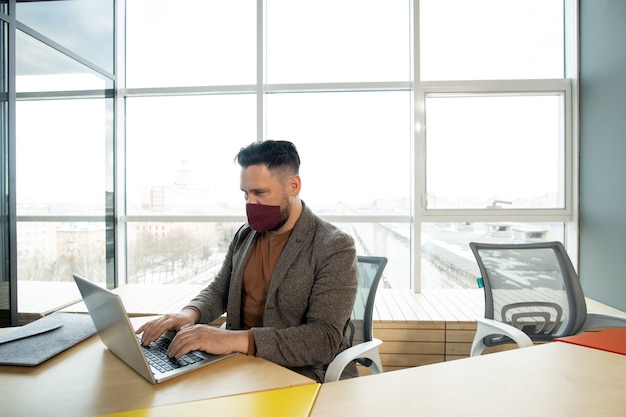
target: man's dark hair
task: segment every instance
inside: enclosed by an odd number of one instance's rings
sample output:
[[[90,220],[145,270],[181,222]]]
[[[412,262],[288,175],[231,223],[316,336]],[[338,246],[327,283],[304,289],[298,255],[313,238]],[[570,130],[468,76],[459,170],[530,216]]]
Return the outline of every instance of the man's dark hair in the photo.
[[[300,158],[294,144],[288,141],[265,140],[261,142],[255,142],[244,148],[241,148],[235,159],[243,169],[253,165],[267,165],[269,170],[284,168],[288,168],[294,174],[299,174]]]

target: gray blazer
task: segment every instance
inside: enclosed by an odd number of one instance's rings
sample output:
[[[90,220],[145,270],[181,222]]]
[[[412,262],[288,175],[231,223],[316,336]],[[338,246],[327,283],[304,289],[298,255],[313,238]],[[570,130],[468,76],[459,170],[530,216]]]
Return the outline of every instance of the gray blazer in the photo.
[[[350,318],[357,290],[358,272],[355,245],[352,237],[318,217],[303,202],[303,212],[294,227],[275,268],[268,291],[264,314],[263,327],[252,329],[256,347],[256,355],[300,373],[319,382],[323,381],[326,368],[336,355],[348,347],[345,331]],[[256,242],[258,234],[246,224],[239,229],[232,241],[222,267],[215,279],[190,302],[189,306],[197,308],[201,314],[199,323],[209,323],[227,312],[227,329],[241,329],[241,310],[242,276],[250,250]],[[341,378],[359,376],[353,362],[345,371]]]

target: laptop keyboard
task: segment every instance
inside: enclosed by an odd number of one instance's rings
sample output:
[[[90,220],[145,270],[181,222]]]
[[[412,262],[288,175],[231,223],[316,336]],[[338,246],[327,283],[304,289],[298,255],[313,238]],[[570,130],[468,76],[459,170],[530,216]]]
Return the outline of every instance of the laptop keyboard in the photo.
[[[171,339],[163,336],[148,346],[142,346],[145,357],[150,365],[162,373],[186,366],[201,361],[203,358],[193,352],[188,353],[179,358],[171,358],[167,356],[167,352]]]

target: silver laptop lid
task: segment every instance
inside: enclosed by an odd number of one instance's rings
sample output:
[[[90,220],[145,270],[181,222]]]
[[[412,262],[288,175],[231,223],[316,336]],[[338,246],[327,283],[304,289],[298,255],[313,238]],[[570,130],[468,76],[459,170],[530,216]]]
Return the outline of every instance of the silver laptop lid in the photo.
[[[189,372],[235,354],[214,355],[199,351],[192,352],[197,356],[202,358],[202,360],[186,366],[163,372],[155,372],[148,363],[136,334],[121,300],[118,295],[74,273],[74,278],[100,337],[109,350],[129,366],[151,383],[159,383]],[[167,332],[167,336],[172,337],[173,332]]]
[[[109,350],[151,383],[156,383],[154,375],[143,354],[142,350],[121,300],[118,295],[89,281],[81,276],[74,274],[73,276],[100,337]]]

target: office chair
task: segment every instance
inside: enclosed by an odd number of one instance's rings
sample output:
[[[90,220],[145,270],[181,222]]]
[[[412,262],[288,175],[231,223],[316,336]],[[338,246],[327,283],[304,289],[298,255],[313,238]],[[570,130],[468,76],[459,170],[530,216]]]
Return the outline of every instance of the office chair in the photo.
[[[471,242],[469,245],[478,263],[484,288],[485,304],[485,318],[477,319],[477,329],[471,349],[470,356],[479,356],[486,347],[515,343],[520,347],[532,346],[534,342],[551,342],[556,338],[574,335],[588,329],[606,327],[626,327],[626,317],[612,315],[587,313],[586,302],[578,276],[564,247],[560,242],[547,242],[520,244],[499,244]]]
[[[358,286],[358,291],[348,328],[349,336],[349,348],[340,353],[333,359],[326,372],[324,382],[338,381],[344,369],[350,362],[354,361],[371,369],[373,374],[383,373],[383,370],[378,348],[383,342],[373,337],[373,312],[376,293],[382,274],[387,262],[387,257],[358,256],[359,281]]]

